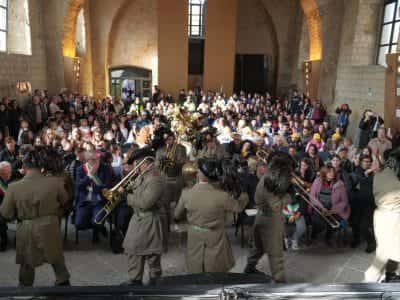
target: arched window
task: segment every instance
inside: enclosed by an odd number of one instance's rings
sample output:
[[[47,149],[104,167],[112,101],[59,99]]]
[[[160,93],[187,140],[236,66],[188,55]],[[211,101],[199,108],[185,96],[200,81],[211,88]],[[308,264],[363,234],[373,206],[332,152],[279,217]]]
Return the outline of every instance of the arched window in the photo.
[[[4,0],[0,0],[0,4],[1,10],[6,12],[6,17],[3,17],[4,12],[0,12],[0,41],[1,51],[6,51],[9,53],[28,55],[32,55],[31,42],[30,17],[29,14],[29,0],[14,0],[10,1]],[[4,26],[6,30],[1,30]]]
[[[205,0],[189,0],[188,13],[189,18],[188,21],[188,33],[190,37],[199,38],[203,37],[204,35],[204,24],[205,4]]]
[[[7,31],[8,27],[7,24],[7,17],[8,13],[7,9],[8,1],[6,0],[0,0],[0,51],[5,52],[7,49]]]
[[[76,34],[76,56],[81,57],[85,56],[86,48],[86,27],[84,14],[84,10],[82,9],[81,9],[77,17]]]
[[[395,53],[397,50],[397,45],[399,34],[400,25],[399,4],[399,0],[384,0],[384,11],[383,13],[381,30],[379,42],[378,54],[377,63],[380,65],[386,66],[386,54],[391,53]]]

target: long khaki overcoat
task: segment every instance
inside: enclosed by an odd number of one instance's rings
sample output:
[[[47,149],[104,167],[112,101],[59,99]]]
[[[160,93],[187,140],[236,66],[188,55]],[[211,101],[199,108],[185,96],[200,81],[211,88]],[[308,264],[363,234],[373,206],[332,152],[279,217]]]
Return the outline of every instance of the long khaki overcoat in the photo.
[[[132,192],[128,193],[127,202],[134,210],[134,214],[131,219],[123,245],[126,253],[130,255],[145,255],[160,254],[164,251],[162,242],[164,237],[161,216],[164,212],[164,202],[163,197],[165,182],[158,169],[155,166],[144,174],[139,180],[135,181]]]
[[[6,195],[0,210],[0,214],[8,221],[18,220],[16,235],[16,263],[33,267],[41,266],[44,263],[57,264],[64,263],[64,258],[62,244],[62,239],[60,229],[60,219],[70,207],[71,203],[68,195],[64,187],[64,181],[59,178],[51,176],[44,176],[38,172],[29,174],[19,181],[10,184],[7,190]]]
[[[264,186],[264,180],[262,177],[256,188],[255,197],[255,202],[258,209],[258,212],[256,216],[254,227],[254,238],[262,241],[263,249],[265,253],[272,255],[280,255],[283,250],[284,221],[282,211],[285,206],[290,202],[290,197],[287,193],[284,197],[279,197],[267,191],[267,190]]]
[[[225,228],[225,221],[227,213],[232,212],[239,212],[243,210],[248,201],[248,197],[243,193],[238,200],[232,199],[227,193],[217,189],[210,184],[196,184],[192,189],[184,190],[175,210],[175,219],[181,219],[186,212],[189,225],[188,230],[187,261],[187,268],[190,273],[215,272],[227,272],[234,266],[235,262],[230,243]]]

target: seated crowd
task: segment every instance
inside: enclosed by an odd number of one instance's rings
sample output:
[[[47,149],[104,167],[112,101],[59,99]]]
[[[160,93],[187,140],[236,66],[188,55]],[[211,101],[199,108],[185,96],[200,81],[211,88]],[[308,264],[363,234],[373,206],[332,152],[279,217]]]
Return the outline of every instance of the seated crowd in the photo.
[[[197,113],[196,124],[205,129],[200,140],[201,147],[188,148],[188,158],[232,159],[239,162],[242,167],[241,178],[243,188],[250,198],[246,208],[253,208],[256,185],[263,172],[257,150],[288,152],[304,188],[308,191],[311,203],[322,211],[323,216],[331,216],[340,223],[340,229],[329,227],[323,217],[303,201],[295,189],[292,194],[292,202],[282,210],[286,221],[285,248],[296,250],[302,245],[312,242],[320,233],[325,232],[325,240],[331,246],[339,246],[347,242],[346,228],[352,228],[351,247],[358,247],[364,238],[367,243],[366,252],[373,252],[376,246],[372,228],[372,217],[375,206],[373,188],[374,173],[378,171],[384,153],[398,143],[391,131],[384,128],[382,119],[370,110],[365,112],[359,126],[359,144],[354,146],[352,138],[346,135],[351,111],[348,105],[344,104],[335,111],[336,117],[330,118],[320,101],[313,101],[295,91],[288,96],[277,99],[266,95],[241,93],[229,97],[221,93],[182,91],[176,101],[169,95],[164,95],[157,89],[151,99],[107,97],[99,101],[91,97],[65,93],[50,98],[46,92],[37,90],[26,107],[21,108],[16,101],[3,98],[0,105],[0,200],[4,193],[1,186],[25,176],[19,150],[27,144],[52,148],[62,156],[64,167],[73,183],[74,214],[72,220],[78,229],[93,229],[93,242],[99,241],[100,234],[107,235],[105,227],[94,224],[93,219],[106,202],[101,189],[113,187],[129,171],[128,158],[133,151],[153,143],[158,129],[168,126],[168,119],[178,106],[190,113]],[[113,218],[123,236],[126,232],[128,222],[132,213],[126,204]],[[7,246],[6,228],[0,228],[1,234],[0,250],[5,250]],[[246,222],[247,216],[242,212],[236,222]]]

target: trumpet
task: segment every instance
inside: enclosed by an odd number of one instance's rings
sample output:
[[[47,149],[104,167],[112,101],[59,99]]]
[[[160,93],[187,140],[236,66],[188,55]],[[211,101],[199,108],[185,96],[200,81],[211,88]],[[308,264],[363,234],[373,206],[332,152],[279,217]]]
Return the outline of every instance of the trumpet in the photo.
[[[328,224],[330,226],[334,229],[340,228],[341,224],[334,216],[325,214],[320,207],[316,206],[310,199],[311,195],[308,189],[304,187],[304,182],[300,177],[293,173],[292,174],[292,180],[293,184],[297,187],[299,191],[297,194],[298,195],[309,205],[310,205],[312,209],[322,217]]]
[[[147,156],[138,164],[118,183],[110,189],[103,189],[102,191],[103,195],[106,199],[106,203],[102,209],[97,213],[94,219],[94,223],[98,225],[103,224],[108,217],[112,212],[118,205],[122,200],[122,195],[134,182],[138,180],[149,170],[153,167],[154,163],[154,158],[150,156]],[[140,172],[140,168],[146,163],[149,163],[143,172]]]

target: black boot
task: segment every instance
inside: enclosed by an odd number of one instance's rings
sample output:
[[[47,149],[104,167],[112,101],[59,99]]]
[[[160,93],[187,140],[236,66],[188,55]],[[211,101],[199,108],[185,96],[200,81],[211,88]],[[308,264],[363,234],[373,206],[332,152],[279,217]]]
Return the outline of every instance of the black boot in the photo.
[[[141,286],[143,285],[141,281],[137,280],[129,280],[127,281],[122,283],[120,286]]]
[[[156,277],[154,278],[150,278],[149,283],[149,285],[154,286],[158,285],[158,284],[160,277]]]
[[[55,286],[71,286],[70,281],[68,280],[60,283],[56,283]]]
[[[394,282],[400,282],[400,276],[398,275],[394,272],[386,272],[385,277],[384,283],[385,281],[385,283]]]
[[[367,247],[365,251],[367,253],[371,253],[375,251],[376,249],[376,243],[368,243]]]
[[[254,266],[246,265],[245,270],[244,268],[244,273],[247,274],[255,274],[264,275],[266,274],[260,271]]]

